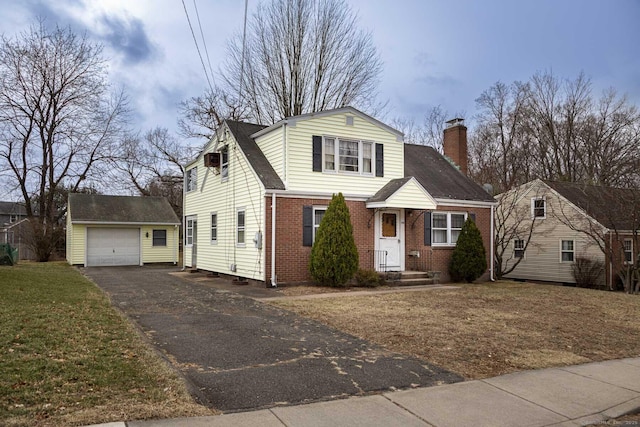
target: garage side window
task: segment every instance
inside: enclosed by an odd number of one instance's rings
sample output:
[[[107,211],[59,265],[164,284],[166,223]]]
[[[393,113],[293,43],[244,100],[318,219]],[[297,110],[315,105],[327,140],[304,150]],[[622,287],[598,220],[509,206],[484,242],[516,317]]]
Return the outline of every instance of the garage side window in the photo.
[[[154,229],[153,232],[153,240],[152,244],[154,247],[157,246],[161,246],[166,247],[167,245],[167,231],[162,229],[157,229],[159,230]]]

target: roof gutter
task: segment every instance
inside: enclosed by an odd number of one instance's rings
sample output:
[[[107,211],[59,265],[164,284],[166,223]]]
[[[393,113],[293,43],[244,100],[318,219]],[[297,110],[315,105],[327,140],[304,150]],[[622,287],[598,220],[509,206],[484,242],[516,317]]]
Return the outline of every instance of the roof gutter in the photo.
[[[271,287],[277,287],[277,276],[275,271],[276,265],[276,211],[276,194],[274,191],[271,195],[271,253]]]

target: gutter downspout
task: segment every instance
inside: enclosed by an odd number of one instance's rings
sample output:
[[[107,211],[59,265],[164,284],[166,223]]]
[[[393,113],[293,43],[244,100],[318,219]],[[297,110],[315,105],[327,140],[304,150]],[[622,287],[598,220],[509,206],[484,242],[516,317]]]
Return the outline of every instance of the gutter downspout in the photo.
[[[174,227],[174,239],[176,240],[176,244],[174,246],[174,265],[177,265],[179,261],[179,248],[179,225],[176,224]]]
[[[613,271],[612,256],[613,252],[612,243],[612,233],[609,231],[610,240],[609,245],[609,255],[610,267],[609,284],[609,288],[613,290]]]
[[[276,198],[276,194],[271,192],[271,202],[272,200],[271,209],[271,287],[276,288],[277,286],[277,277],[275,273],[276,261]]]
[[[283,126],[283,138],[282,142],[283,146],[283,179],[286,189],[288,180],[287,169],[287,124],[286,120]]]
[[[491,262],[490,273],[490,281],[495,281],[494,276],[495,261],[494,258],[494,207],[492,204],[491,208],[490,229],[491,230],[490,239],[490,258]]]
[[[182,217],[181,219],[182,223],[182,227],[183,233],[186,233],[186,217],[185,213],[186,207],[186,168],[180,165],[181,170],[183,174],[183,180],[182,203]],[[181,242],[183,245],[183,257],[182,261],[183,265],[181,271],[186,271],[186,249],[184,243],[184,238],[183,240],[178,242],[178,248]],[[179,231],[178,233],[178,239],[180,240]]]

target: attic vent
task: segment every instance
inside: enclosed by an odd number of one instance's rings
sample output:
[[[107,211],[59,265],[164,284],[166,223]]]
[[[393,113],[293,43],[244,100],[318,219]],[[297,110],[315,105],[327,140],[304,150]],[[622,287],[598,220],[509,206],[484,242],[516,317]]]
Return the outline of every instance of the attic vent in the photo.
[[[206,153],[204,156],[204,163],[205,167],[220,167],[220,153],[215,152],[217,153]]]
[[[354,124],[354,117],[352,116],[346,116],[346,125],[349,126],[353,126]]]

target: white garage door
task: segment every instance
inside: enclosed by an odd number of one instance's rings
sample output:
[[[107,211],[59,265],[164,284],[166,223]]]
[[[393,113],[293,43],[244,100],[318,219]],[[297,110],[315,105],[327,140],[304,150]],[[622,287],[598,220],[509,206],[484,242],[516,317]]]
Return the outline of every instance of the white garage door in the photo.
[[[87,228],[87,266],[110,266],[139,265],[140,261],[140,241],[139,243],[140,229],[97,228]]]

